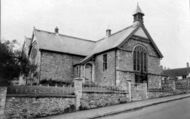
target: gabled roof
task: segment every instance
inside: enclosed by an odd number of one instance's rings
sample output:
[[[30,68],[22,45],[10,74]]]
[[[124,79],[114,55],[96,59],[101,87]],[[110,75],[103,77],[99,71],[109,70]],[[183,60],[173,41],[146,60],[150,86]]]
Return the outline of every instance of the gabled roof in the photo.
[[[28,56],[29,51],[32,40],[31,38],[27,37],[25,37],[24,43],[23,46],[23,50],[22,48],[23,51],[21,52],[25,53],[26,56]]]
[[[32,39],[28,37],[25,37],[24,45],[27,46],[28,46],[32,43],[31,42]]]
[[[142,27],[145,32],[150,40],[151,42],[150,41],[151,44],[155,49],[157,53],[160,58],[163,58],[163,56],[161,52],[158,48],[151,36],[148,32],[143,23],[142,26]]]
[[[36,29],[34,29],[33,33],[34,37],[36,40],[39,46],[39,49],[47,50],[52,51],[67,53],[72,54],[84,56],[86,56],[90,53],[92,48],[94,47],[95,43],[95,41],[88,40],[71,36],[50,32],[45,31]]]
[[[160,57],[162,58],[162,54],[161,53],[154,42],[149,34],[143,24],[137,21],[132,25],[121,30],[113,34],[108,37],[105,37],[97,41],[93,41],[79,38],[71,36],[61,34],[39,30],[34,28],[33,35],[33,40],[37,40],[36,41],[40,49],[51,51],[59,52],[77,55],[86,56],[86,58],[79,63],[84,63],[89,60],[95,55],[108,50],[113,49],[118,47],[127,40],[141,27],[150,40],[152,45]]]
[[[132,25],[117,32],[108,37],[106,37],[96,42],[95,46],[91,53],[83,60],[79,63],[83,63],[82,64],[89,60],[91,58],[95,55],[104,51],[105,51],[118,47],[127,40],[137,31],[139,27],[143,27],[142,28],[145,32],[150,40],[152,45],[155,49],[158,54],[158,55],[161,59],[163,57],[161,53],[154,42],[149,34],[145,28],[143,24],[137,21]]]
[[[180,68],[172,69],[164,70],[162,73],[163,75],[171,77],[184,76],[188,76],[186,75],[190,74],[190,67],[186,67],[188,68]]]
[[[87,61],[92,57],[97,54],[102,52],[105,51],[115,48],[122,43],[124,39],[125,39],[133,32],[139,27],[137,26],[139,25],[136,24],[132,25],[121,30],[115,33],[108,37],[103,38],[97,41],[94,48],[90,54],[83,60],[80,62],[83,63]]]

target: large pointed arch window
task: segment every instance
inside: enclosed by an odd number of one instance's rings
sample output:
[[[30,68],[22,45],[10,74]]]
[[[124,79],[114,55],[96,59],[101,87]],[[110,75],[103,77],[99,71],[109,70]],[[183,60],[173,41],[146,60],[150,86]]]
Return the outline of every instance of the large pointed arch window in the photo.
[[[146,49],[142,46],[139,46],[135,47],[133,54],[133,59],[134,71],[136,72],[135,76],[135,80],[137,83],[141,83],[145,81],[147,81],[147,74],[146,76],[147,70],[147,53]]]

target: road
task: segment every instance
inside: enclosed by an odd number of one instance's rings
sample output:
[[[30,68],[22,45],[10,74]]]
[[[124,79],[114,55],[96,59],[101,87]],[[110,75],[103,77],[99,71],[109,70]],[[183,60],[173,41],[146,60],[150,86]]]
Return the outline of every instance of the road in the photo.
[[[178,100],[166,103],[164,103],[148,107],[144,108],[134,111],[123,113],[118,114],[104,117],[97,119],[190,119],[190,98],[186,98],[184,99]]]

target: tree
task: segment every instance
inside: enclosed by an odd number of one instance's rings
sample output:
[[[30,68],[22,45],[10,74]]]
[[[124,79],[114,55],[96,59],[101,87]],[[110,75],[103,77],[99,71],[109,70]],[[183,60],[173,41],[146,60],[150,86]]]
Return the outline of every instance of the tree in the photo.
[[[24,76],[28,76],[28,74],[36,69],[36,66],[31,64],[25,54],[20,50],[16,50],[14,49],[17,42],[16,40],[11,41],[13,42],[7,41],[0,43],[0,85],[7,85],[11,82],[10,81],[15,79],[15,78],[19,79],[18,78],[22,73]]]

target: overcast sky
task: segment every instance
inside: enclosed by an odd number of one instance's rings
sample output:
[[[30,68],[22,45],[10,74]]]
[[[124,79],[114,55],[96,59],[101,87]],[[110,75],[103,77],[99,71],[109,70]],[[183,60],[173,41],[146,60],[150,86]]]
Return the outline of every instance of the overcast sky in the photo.
[[[22,44],[24,40],[24,36],[31,37],[34,25],[38,29],[50,31],[54,31],[54,27],[58,26],[60,33],[84,38],[92,40],[97,40],[105,36],[105,31],[107,28],[111,28],[113,33],[132,24],[133,20],[132,15],[136,7],[137,1],[139,2],[141,8],[145,14],[144,18],[145,22],[144,23],[149,32],[164,56],[161,63],[164,66],[172,68],[181,67],[186,67],[186,62],[190,62],[190,4],[189,0],[1,0],[1,24],[2,38],[9,40],[16,39]]]

